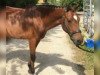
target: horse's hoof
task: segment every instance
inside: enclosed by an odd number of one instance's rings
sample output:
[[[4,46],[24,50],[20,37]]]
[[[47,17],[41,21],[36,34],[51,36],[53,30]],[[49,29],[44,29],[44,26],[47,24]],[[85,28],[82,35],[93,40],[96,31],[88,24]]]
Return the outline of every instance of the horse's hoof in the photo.
[[[36,70],[28,70],[29,73],[33,75],[34,75],[35,71]]]
[[[36,70],[32,68],[30,64],[28,64],[29,69],[28,72],[33,75],[34,75],[35,71]]]

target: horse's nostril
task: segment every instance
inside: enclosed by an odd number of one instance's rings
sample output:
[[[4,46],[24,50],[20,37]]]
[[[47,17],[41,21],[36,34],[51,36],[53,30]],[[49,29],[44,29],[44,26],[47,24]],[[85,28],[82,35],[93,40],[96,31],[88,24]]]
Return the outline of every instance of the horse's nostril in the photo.
[[[74,41],[73,41],[76,46],[78,46],[82,43],[81,42],[80,40],[76,40]]]
[[[81,43],[81,41],[79,40],[76,42]]]

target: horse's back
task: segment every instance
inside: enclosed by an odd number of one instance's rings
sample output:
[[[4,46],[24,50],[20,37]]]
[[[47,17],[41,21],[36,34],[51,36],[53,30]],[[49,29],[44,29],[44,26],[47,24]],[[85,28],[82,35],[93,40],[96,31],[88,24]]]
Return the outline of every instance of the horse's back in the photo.
[[[30,21],[33,21],[29,18],[28,17],[30,16],[26,16],[25,13],[26,13],[25,9],[20,8],[8,7],[6,9],[6,24],[7,22],[6,27],[6,36],[9,37],[16,38],[27,39],[32,37],[34,33],[34,28],[32,27],[33,25],[32,24],[34,23]]]
[[[0,11],[0,37],[5,36],[16,38],[30,38],[35,36],[39,36],[37,35],[41,33],[39,32],[43,33],[44,29],[43,23],[42,19],[44,18],[42,11],[46,11],[48,9],[45,7],[40,7],[42,6],[37,7],[35,6],[31,8],[33,9],[29,8],[24,9],[20,8],[10,7],[7,6],[4,10]],[[43,16],[41,20],[41,15]],[[39,10],[42,9],[44,10]]]

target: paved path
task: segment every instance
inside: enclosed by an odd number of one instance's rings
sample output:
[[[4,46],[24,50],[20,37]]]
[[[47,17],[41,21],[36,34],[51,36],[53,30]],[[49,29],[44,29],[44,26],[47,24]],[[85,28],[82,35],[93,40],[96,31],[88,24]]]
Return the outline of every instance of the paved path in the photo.
[[[53,29],[49,30],[46,36],[39,44],[37,48],[37,57],[35,65],[36,73],[34,74],[39,75],[85,75],[84,72],[84,67],[80,65],[79,65],[72,60],[73,56],[74,56],[73,51],[76,49],[78,49],[72,42],[69,37],[68,34],[67,34],[62,30],[61,26],[59,26]],[[29,58],[29,54],[28,41],[24,40],[21,40],[13,39],[8,43],[7,44],[7,64],[6,71],[7,75],[31,75],[28,73],[28,69],[27,64]]]

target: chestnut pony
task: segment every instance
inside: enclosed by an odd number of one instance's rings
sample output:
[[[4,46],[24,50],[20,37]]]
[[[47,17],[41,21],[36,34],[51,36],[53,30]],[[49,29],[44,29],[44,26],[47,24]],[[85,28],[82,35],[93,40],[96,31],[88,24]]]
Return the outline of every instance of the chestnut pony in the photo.
[[[36,52],[36,48],[41,39],[44,38],[45,35],[48,30],[61,24],[64,31],[68,33],[72,40],[77,46],[81,44],[83,40],[83,38],[81,34],[81,32],[79,28],[79,18],[78,16],[72,7],[59,7],[51,5],[38,5],[36,6],[30,7],[25,9],[19,8],[8,7],[8,6],[0,11],[0,38],[4,38],[8,37],[10,38],[27,39],[29,41],[30,53],[30,60],[28,64],[29,68],[29,72],[32,73],[34,73],[35,72],[34,65],[35,60],[36,56],[35,57]]]

